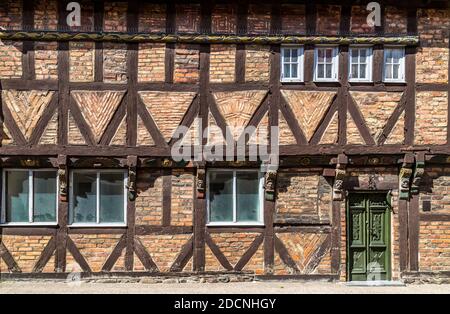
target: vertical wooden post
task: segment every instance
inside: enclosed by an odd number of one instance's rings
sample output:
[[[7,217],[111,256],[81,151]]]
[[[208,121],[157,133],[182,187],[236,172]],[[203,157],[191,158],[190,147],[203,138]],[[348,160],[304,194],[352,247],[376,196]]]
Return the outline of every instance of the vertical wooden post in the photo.
[[[66,272],[66,252],[68,232],[68,226],[67,228],[68,220],[68,176],[67,155],[59,155],[57,159],[59,186],[58,211],[58,227],[56,231],[56,242],[55,265],[56,263],[55,272]]]

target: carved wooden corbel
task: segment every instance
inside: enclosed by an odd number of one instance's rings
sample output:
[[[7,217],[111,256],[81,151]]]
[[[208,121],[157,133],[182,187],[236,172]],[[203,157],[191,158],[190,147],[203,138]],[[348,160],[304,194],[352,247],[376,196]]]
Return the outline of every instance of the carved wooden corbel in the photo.
[[[424,153],[420,153],[416,155],[416,158],[415,169],[411,185],[411,194],[416,196],[419,192],[420,188],[420,184],[422,180],[423,176],[425,172],[425,155]]]
[[[275,170],[268,170],[265,175],[265,183],[264,187],[265,191],[265,199],[268,201],[274,201],[275,199],[276,184],[277,178],[277,171]]]
[[[346,175],[346,169],[348,162],[348,158],[346,155],[342,154],[338,156],[337,161],[335,172],[335,177],[333,187],[333,200],[338,201],[342,201],[344,198],[344,182]]]
[[[136,186],[137,168],[137,156],[128,156],[127,158],[128,174],[128,180],[127,184],[128,194],[128,199],[131,201],[135,201],[137,194]]]
[[[57,172],[59,183],[59,197],[61,202],[67,202],[68,198],[67,197],[67,181],[68,177],[67,168],[67,156],[65,155],[58,155],[57,160],[58,172]]]
[[[399,198],[402,200],[408,200],[410,196],[410,183],[413,171],[412,166],[413,168],[414,160],[414,155],[410,154],[406,154],[404,159],[403,162],[399,175]]]
[[[197,168],[197,177],[196,184],[197,194],[197,198],[202,199],[206,198],[205,197],[206,189],[206,169],[204,168]]]

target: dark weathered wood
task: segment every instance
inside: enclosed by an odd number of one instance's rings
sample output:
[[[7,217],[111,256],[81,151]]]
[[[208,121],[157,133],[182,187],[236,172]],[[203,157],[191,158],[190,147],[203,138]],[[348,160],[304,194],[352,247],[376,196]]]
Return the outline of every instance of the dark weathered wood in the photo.
[[[76,123],[79,129],[87,144],[91,146],[92,146],[98,143],[95,142],[94,136],[80,109],[73,98],[71,96],[67,96],[71,98],[68,101],[68,106],[70,110],[70,112]]]
[[[95,42],[95,59],[94,80],[97,82],[103,82],[103,42]],[[99,0],[94,2],[94,31],[101,32],[103,28],[104,14],[104,0]]]
[[[417,7],[413,6],[409,6],[408,8],[407,17],[407,31],[408,35],[416,35],[417,33]]]
[[[134,267],[135,236],[136,230],[135,231],[136,217],[136,210],[135,197],[130,197],[130,194],[128,194],[126,218],[127,218],[126,244],[125,259],[125,267],[127,271],[132,271]],[[127,165],[129,173],[129,179],[134,172],[137,177],[137,165],[138,159],[136,155],[127,156]],[[130,188],[127,193],[132,193]],[[129,187],[131,183],[127,183]]]
[[[226,270],[231,271],[233,270],[233,267],[217,245],[214,242],[210,235],[206,231],[205,235],[205,239],[206,243],[219,262]]]
[[[415,85],[416,76],[415,78],[416,66],[416,47],[405,47],[405,77],[407,85],[407,88],[405,92],[405,102],[406,100],[405,109],[405,127],[406,131],[405,136],[405,145],[413,145],[414,143],[415,112],[415,100],[416,96]]]
[[[408,201],[400,199],[398,206],[399,234],[399,261],[400,271],[404,271],[407,270],[408,264],[408,206]]]
[[[416,91],[447,91],[448,87],[448,84],[430,83],[416,83]]]
[[[243,44],[239,44],[237,45],[236,45],[235,66],[235,79],[236,83],[245,83],[245,72],[246,56],[246,52],[245,45]]]
[[[313,82],[314,62],[314,45],[305,45],[304,48],[304,81],[306,85],[310,86]]]
[[[351,15],[351,5],[350,1],[344,1],[342,4],[341,10],[340,27],[339,34],[342,35],[347,35],[350,33]]]
[[[270,34],[273,35],[281,34],[282,32],[282,28],[281,7],[281,1],[277,1],[272,3],[271,13]]]
[[[373,50],[373,67],[372,65],[373,71],[373,82],[376,84],[381,84],[383,79],[382,78],[384,59],[384,53],[383,46],[381,45],[374,45]]]
[[[306,1],[305,5],[306,5],[305,13],[306,15],[306,31],[307,35],[314,35],[316,34],[316,30],[317,14],[316,3],[312,1]]]
[[[313,225],[276,225],[274,229],[275,233],[329,233],[333,232],[331,227],[330,222],[329,223],[320,225],[321,224]]]
[[[247,22],[249,6],[249,0],[239,0],[241,1],[236,1],[237,5],[237,20],[236,24],[237,28],[237,34],[240,35],[247,35],[248,22]]]
[[[79,265],[83,271],[84,272],[90,273],[92,272],[90,267],[71,238],[67,236],[67,248],[69,252],[70,252],[74,259]]]
[[[201,10],[200,29],[200,33],[205,34],[210,34],[211,32],[212,21],[211,17],[212,9],[214,5],[214,1],[212,0],[201,0]]]
[[[173,0],[170,0],[166,1],[166,33],[170,34],[171,33],[175,33],[176,29],[176,10],[175,1]]]
[[[141,225],[137,225],[136,228],[136,235],[167,235],[188,234],[192,234],[193,232],[193,227],[191,226],[171,226],[167,227],[159,226]]]
[[[9,227],[5,226],[0,229],[3,236],[4,235],[12,235],[31,236],[53,236],[55,233],[56,227]]]
[[[117,261],[126,247],[127,241],[127,236],[123,235],[107,259],[102,268],[102,271],[107,271],[107,272],[111,271]]]
[[[279,107],[281,112],[293,134],[297,142],[297,144],[302,145],[306,145],[308,142],[305,135],[304,135],[303,131],[300,127],[294,114],[289,104],[282,98],[280,100],[280,105]]]
[[[207,226],[207,232],[211,234],[216,233],[264,233],[265,229],[265,227],[264,226],[258,227],[229,227],[211,226]]]
[[[141,98],[137,98],[137,113],[141,118],[144,124],[151,135],[154,141],[157,146],[167,147],[167,144],[164,138],[156,124],[152,118]]]
[[[43,271],[44,267],[45,267],[52,256],[56,249],[56,237],[52,237],[47,244],[33,268],[33,272],[37,272],[38,273]]]
[[[162,186],[163,184],[162,207],[162,226],[166,227],[171,225],[171,210],[172,188],[172,170],[170,169],[163,169],[162,172],[163,181]]]
[[[148,253],[144,246],[141,242],[136,236],[134,239],[134,243],[135,253],[147,271],[152,272],[158,272],[159,270],[157,266],[151,257]]]
[[[314,274],[296,274],[292,275],[256,275],[256,279],[260,280],[277,281],[290,281],[294,280],[303,281],[326,281],[331,282],[340,280],[339,279],[339,275]]]
[[[409,261],[410,271],[419,271],[419,234],[420,230],[419,211],[419,195],[412,195],[412,196],[409,202],[408,221],[408,227],[409,249]]]
[[[37,145],[48,124],[58,107],[58,97],[56,93],[52,98],[49,104],[39,119],[37,124],[30,137],[29,141],[31,145]]]
[[[250,246],[244,254],[239,260],[235,266],[234,269],[236,271],[241,271],[247,264],[257,251],[263,242],[266,235],[262,234],[258,236],[257,236]]]
[[[192,257],[194,248],[193,245],[193,235],[188,241],[181,249],[181,251],[172,265],[170,269],[171,272],[181,272]]]
[[[14,79],[2,80],[2,88],[6,90],[6,89],[25,90],[41,90],[56,91],[59,89],[57,80],[33,80],[25,79],[19,78],[21,79]]]
[[[19,266],[11,254],[1,241],[0,242],[0,259],[4,259],[3,260],[7,266],[9,271],[15,273],[21,273],[21,270]]]
[[[431,222],[446,222],[450,221],[450,214],[440,214],[432,213],[428,214],[422,213],[420,215],[420,221]]]
[[[67,226],[69,217],[68,208],[69,208],[67,198],[63,198],[59,192],[58,199],[58,228],[56,231],[56,249],[55,256],[56,272],[66,272],[67,243],[68,231],[68,226]],[[66,188],[68,183],[69,170],[67,166],[67,155],[58,155],[57,160],[57,166],[59,171],[65,171],[65,176]],[[60,187],[63,182],[59,182]],[[61,180],[61,176],[59,179]]]
[[[255,134],[256,130],[259,124],[264,117],[264,116],[267,112],[269,108],[269,100],[266,94],[266,96],[262,101],[262,102],[253,115],[250,119],[246,127],[253,127],[255,128],[255,132],[251,134],[247,134],[244,132],[241,134],[238,140],[238,143],[244,143],[242,142],[248,143],[248,142],[253,134]]]
[[[335,274],[339,273],[340,268],[341,258],[340,254],[341,244],[341,201],[332,201],[332,216],[331,239],[331,253],[330,251],[331,259],[331,273]]]
[[[404,111],[405,105],[405,94],[403,94],[401,99],[399,103],[389,119],[388,120],[382,132],[378,138],[377,137],[377,142],[379,145],[383,145],[394,128],[401,115]]]
[[[339,53],[339,82],[341,86],[338,90],[337,96],[338,110],[338,143],[341,145],[345,145],[347,142],[347,118],[349,107],[348,101],[351,97],[349,93],[349,84],[348,80],[349,74],[349,46],[341,46]]]
[[[319,246],[316,249],[311,256],[311,257],[304,269],[304,273],[308,274],[312,273],[317,267],[322,260],[329,251],[331,246],[331,242],[332,240],[330,234],[328,234],[323,243]]]
[[[6,126],[10,133],[12,138],[13,138],[14,142],[21,146],[26,146],[27,142],[23,134],[19,128],[12,115],[8,107],[6,106],[2,106],[3,116],[4,125]]]
[[[274,246],[276,251],[279,255],[284,264],[294,271],[296,273],[300,273],[300,271],[297,265],[280,239],[276,236],[274,236]]]
[[[351,96],[350,94],[348,97],[348,111],[352,117],[361,135],[367,145],[374,145],[376,144],[372,136],[371,135],[369,130],[364,119],[364,118],[360,112],[357,105]]]
[[[126,116],[127,108],[128,101],[126,101],[122,100],[122,102],[117,109],[112,118],[105,131],[101,137],[100,140],[99,144],[102,145],[109,145],[111,141],[114,137],[124,117]]]
[[[170,84],[174,83],[174,77],[175,57],[175,44],[171,43],[167,43],[166,45],[165,54],[165,83]]]

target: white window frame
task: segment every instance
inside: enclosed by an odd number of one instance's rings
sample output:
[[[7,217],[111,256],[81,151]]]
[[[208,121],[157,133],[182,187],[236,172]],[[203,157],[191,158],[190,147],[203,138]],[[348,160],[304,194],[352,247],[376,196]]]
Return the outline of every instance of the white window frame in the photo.
[[[126,170],[120,169],[75,169],[70,172],[69,213],[68,217],[69,221],[68,227],[127,227],[127,203],[128,199],[127,195],[128,173]],[[116,223],[100,223],[100,174],[102,173],[122,173],[124,176],[123,184],[124,198],[124,206],[123,210],[124,214],[124,221]],[[70,213],[72,213],[74,204],[73,183],[73,173],[93,173],[96,172],[96,222],[94,223],[90,222],[86,223],[73,223],[70,219]]]
[[[231,169],[215,168],[208,171],[206,181],[206,185],[207,189],[206,193],[207,203],[207,226],[264,226],[264,188],[263,190],[264,182],[264,177],[260,171],[252,169]],[[210,222],[210,190],[209,186],[210,180],[210,176],[212,172],[233,172],[233,222]],[[237,193],[236,188],[236,172],[258,172],[259,183],[259,210],[258,221],[250,222],[237,222],[237,216],[236,197]]]
[[[349,81],[352,82],[372,82],[373,80],[372,73],[373,73],[372,69],[373,65],[373,48],[370,46],[350,46],[349,49]],[[366,51],[366,66],[367,64],[366,70],[367,78],[353,78],[352,75],[352,65],[353,65],[352,61],[353,57],[352,53],[353,49],[357,49],[360,50],[365,49]],[[358,55],[358,72],[361,64],[360,61],[360,55]]]
[[[385,46],[384,48],[383,55],[384,53],[383,62],[383,82],[392,83],[404,83],[405,81],[405,47],[403,46]],[[388,50],[400,50],[401,52],[399,71],[399,78],[397,79],[386,78],[386,72],[387,56],[386,51]]]
[[[314,50],[314,81],[317,82],[337,82],[338,80],[339,65],[338,58],[338,47],[336,46],[332,46],[326,45],[328,46],[316,46]],[[318,78],[318,64],[319,66],[318,59],[318,50],[320,49],[332,49],[332,78]]]
[[[281,82],[303,82],[304,80],[304,47],[302,46],[282,46],[281,51]],[[293,50],[296,49],[297,51],[297,77],[288,77],[290,78],[285,77],[284,68],[285,63],[290,63],[291,67],[296,64],[292,62],[286,62],[285,57],[285,51],[288,50]]]
[[[32,169],[18,168],[4,168],[2,172],[2,197],[0,219],[0,226],[56,226],[58,222],[59,193],[59,177],[57,174],[57,170],[53,168]],[[27,222],[6,222],[6,172],[12,172],[10,171],[23,172],[28,172],[28,189],[29,189],[28,193],[29,221]],[[55,173],[56,179],[56,211],[55,216],[56,220],[49,222],[34,222],[34,197],[33,199],[34,191],[34,177],[33,173],[38,172],[43,172],[45,171],[50,171]]]

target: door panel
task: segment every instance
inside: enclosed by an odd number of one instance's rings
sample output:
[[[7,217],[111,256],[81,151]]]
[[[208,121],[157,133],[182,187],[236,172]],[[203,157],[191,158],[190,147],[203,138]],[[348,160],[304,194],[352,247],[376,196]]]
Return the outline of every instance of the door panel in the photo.
[[[349,196],[347,212],[348,230],[347,234],[348,248],[348,279],[353,281],[368,280],[390,280],[390,215],[387,194],[376,193],[356,193]]]

